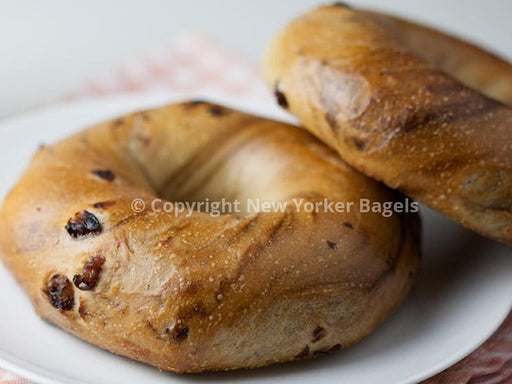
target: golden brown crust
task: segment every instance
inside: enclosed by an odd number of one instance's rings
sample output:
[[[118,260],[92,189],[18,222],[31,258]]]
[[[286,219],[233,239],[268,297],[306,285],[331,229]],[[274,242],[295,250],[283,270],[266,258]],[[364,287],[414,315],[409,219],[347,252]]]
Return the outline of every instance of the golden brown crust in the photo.
[[[269,85],[277,88],[278,98],[314,134],[337,151],[344,160],[357,169],[423,202],[466,226],[491,238],[512,244],[512,109],[508,106],[512,101],[512,66],[479,48],[436,31],[385,15],[338,6],[325,6],[311,12],[288,24],[271,43],[264,59],[264,73]]]
[[[311,213],[291,208],[281,212],[240,215],[225,214],[218,217],[195,211],[190,217],[146,210],[136,214],[131,207],[132,200],[139,197],[148,203],[157,196],[168,200],[237,199],[259,198],[265,201],[287,201],[298,196],[314,202],[325,197],[334,201],[359,201],[360,196],[376,201],[396,201],[396,194],[348,167],[336,155],[302,129],[205,103],[191,102],[138,113],[97,125],[38,152],[18,184],[8,195],[0,211],[0,256],[29,296],[39,316],[104,349],[172,371],[183,372],[260,366],[275,362],[315,356],[353,343],[378,326],[406,295],[418,268],[419,226],[417,215],[397,215],[387,218],[377,213]]]

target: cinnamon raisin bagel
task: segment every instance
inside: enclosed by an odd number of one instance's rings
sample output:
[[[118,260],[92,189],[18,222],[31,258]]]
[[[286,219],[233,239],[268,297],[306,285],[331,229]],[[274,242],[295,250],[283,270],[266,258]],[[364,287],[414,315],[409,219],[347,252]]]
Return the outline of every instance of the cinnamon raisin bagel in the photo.
[[[477,47],[434,30],[390,16],[351,8],[338,4],[316,9],[293,21],[284,28],[271,43],[264,58],[264,74],[269,85],[274,88],[279,102],[299,119],[304,126],[339,153],[346,162],[360,171],[404,192],[473,230],[491,238],[512,244],[512,107],[512,65]]]
[[[0,256],[28,295],[40,317],[97,346],[165,370],[189,372],[250,367],[320,355],[350,345],[377,327],[407,295],[419,264],[418,215],[397,213],[388,218],[378,213],[361,213],[356,207],[362,197],[376,203],[402,200],[399,195],[347,166],[338,156],[304,130],[204,102],[189,102],[133,114],[89,128],[53,145],[41,149],[34,157],[24,175],[5,200],[0,210]],[[168,212],[154,202],[219,201],[223,198],[230,202],[258,199],[266,203],[291,201],[295,198],[308,202],[357,202],[351,211],[307,210],[304,205],[288,204],[281,210],[226,212],[217,216],[202,211]]]

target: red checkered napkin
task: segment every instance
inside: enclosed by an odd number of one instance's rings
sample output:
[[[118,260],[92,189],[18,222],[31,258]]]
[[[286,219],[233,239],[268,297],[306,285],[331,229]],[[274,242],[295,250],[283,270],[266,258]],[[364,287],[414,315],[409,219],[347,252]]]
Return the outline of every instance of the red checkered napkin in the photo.
[[[269,94],[261,79],[258,69],[239,55],[226,49],[214,41],[204,36],[196,34],[183,34],[175,38],[167,44],[149,50],[140,55],[126,61],[113,70],[93,79],[87,81],[82,89],[65,97],[68,101],[79,98],[146,91],[170,91],[174,93],[195,94],[211,91],[229,96],[242,96],[260,97],[268,100]]]
[[[149,51],[124,63],[119,67],[103,76],[86,82],[84,87],[77,92],[64,97],[69,100],[115,94],[154,90],[180,92],[192,94],[210,91],[235,96],[269,99],[269,93],[265,88],[257,69],[237,54],[225,49],[217,43],[203,36],[188,34],[177,37],[168,44]],[[455,365],[420,384],[485,384],[512,383],[512,313],[496,333],[477,350]],[[0,368],[0,384],[32,384],[27,380],[11,374]]]

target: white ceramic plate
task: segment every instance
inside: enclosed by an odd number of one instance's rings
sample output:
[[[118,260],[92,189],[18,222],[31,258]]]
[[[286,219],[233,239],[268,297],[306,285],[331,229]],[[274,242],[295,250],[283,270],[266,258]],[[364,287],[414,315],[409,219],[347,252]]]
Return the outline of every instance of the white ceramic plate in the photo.
[[[490,336],[506,317],[512,306],[512,249],[481,238],[429,210],[423,209],[424,227],[424,256],[423,269],[416,287],[404,305],[377,331],[355,346],[327,357],[305,362],[284,364],[256,370],[182,376],[161,372],[148,366],[108,353],[79,340],[39,320],[33,312],[29,303],[15,282],[0,263],[0,365],[39,383],[66,384],[142,384],[207,382],[274,383],[277,379],[282,383],[305,383],[396,384],[415,383],[449,366],[471,352]],[[11,120],[0,124],[0,195],[3,196],[16,179],[39,144],[53,141],[92,123],[136,109],[153,106],[176,100],[176,95],[148,94],[75,103],[54,107]],[[281,119],[291,119],[271,104],[253,100],[230,99],[219,95],[209,95],[209,99]]]

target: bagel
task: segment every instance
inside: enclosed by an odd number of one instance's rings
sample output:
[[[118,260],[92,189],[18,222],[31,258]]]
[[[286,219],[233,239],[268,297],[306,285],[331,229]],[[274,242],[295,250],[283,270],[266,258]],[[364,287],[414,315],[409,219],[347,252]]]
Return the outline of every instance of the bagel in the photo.
[[[354,9],[341,4],[318,8],[289,23],[271,42],[263,59],[264,75],[267,82],[275,91],[278,103],[296,116],[305,127],[325,143],[336,150],[347,163],[360,171],[401,191],[471,229],[493,239],[512,245],[512,91],[512,66],[499,58],[477,47],[434,30],[383,14]]]
[[[351,345],[377,327],[407,295],[419,266],[419,220],[417,214],[395,214],[387,218],[380,213],[311,211],[288,204],[284,210],[227,212],[217,216],[196,210],[172,213],[150,208],[154,201],[179,202],[257,199],[267,202],[288,202],[297,197],[308,201],[359,202],[361,196],[375,202],[402,201],[402,196],[350,168],[332,151],[304,130],[282,123],[261,118],[205,102],[193,101],[132,114],[86,129],[53,145],[41,148],[0,209],[0,255],[42,318],[101,348],[171,371],[192,372],[262,366],[276,362],[313,357]],[[145,202],[146,210],[133,205],[133,201]]]

